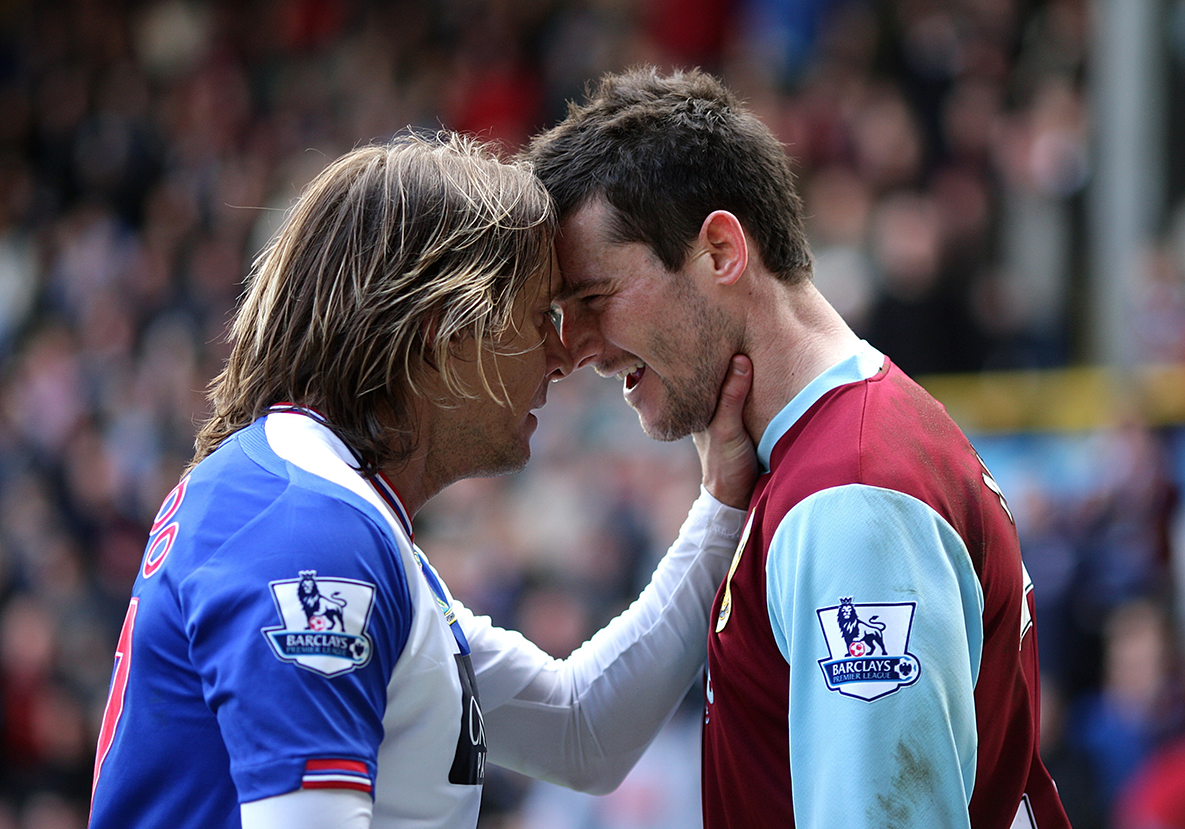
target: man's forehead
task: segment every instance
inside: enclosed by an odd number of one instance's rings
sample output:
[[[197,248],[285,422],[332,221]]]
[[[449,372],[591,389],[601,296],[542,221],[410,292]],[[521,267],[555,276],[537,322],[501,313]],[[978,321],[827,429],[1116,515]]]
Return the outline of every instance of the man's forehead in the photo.
[[[634,246],[646,247],[639,242],[624,243],[618,240],[612,229],[614,210],[603,196],[591,198],[562,219],[556,244],[557,258],[562,273],[560,285],[555,297],[557,302],[585,292],[603,293],[614,287],[620,275],[618,257]]]
[[[595,198],[574,209],[560,220],[556,246],[561,266],[569,264],[566,259],[588,253],[607,246],[611,240],[612,210],[603,199]]]
[[[583,291],[606,285],[611,281],[609,277],[592,274],[572,274],[562,271],[553,295],[553,301],[558,302],[568,299]]]

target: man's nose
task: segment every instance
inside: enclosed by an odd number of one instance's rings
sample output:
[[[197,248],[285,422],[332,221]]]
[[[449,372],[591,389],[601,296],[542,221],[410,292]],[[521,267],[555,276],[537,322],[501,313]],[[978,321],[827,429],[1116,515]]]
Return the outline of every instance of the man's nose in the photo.
[[[559,327],[560,335],[563,344],[569,353],[572,363],[572,370],[578,369],[596,361],[601,352],[600,339],[593,316],[576,307],[562,308]]]
[[[544,344],[547,361],[547,376],[557,380],[570,374],[573,370],[573,360],[572,356],[562,341],[560,334],[556,327],[552,325],[547,325]]]

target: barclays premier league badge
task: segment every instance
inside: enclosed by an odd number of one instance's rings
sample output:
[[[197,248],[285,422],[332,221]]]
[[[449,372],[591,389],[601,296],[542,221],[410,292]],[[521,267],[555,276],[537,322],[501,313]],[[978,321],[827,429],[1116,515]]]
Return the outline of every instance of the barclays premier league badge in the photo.
[[[840,605],[816,609],[831,658],[819,660],[828,688],[843,695],[870,701],[886,696],[917,681],[920,671],[920,664],[917,658],[907,651],[916,603],[854,604],[851,597],[840,598]]]
[[[347,673],[366,664],[371,657],[372,643],[366,634],[375,595],[375,586],[369,583],[348,579],[318,577],[316,570],[301,570],[297,579],[275,581],[268,583],[283,625],[261,629],[278,658],[328,677]]]

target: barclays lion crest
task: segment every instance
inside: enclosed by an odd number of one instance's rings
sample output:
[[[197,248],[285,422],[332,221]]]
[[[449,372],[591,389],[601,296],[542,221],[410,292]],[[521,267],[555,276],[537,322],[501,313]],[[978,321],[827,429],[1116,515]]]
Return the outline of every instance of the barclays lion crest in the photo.
[[[269,582],[272,597],[283,624],[261,630],[278,658],[326,676],[334,676],[351,671],[369,662],[373,644],[367,633],[376,588],[370,583],[349,579],[318,577],[316,570],[300,570],[297,578]]]
[[[909,638],[917,603],[856,604],[851,597],[841,597],[838,605],[816,609],[830,656],[819,661],[828,689],[844,695],[871,701],[888,695],[917,681],[921,666],[916,657],[908,652]]]

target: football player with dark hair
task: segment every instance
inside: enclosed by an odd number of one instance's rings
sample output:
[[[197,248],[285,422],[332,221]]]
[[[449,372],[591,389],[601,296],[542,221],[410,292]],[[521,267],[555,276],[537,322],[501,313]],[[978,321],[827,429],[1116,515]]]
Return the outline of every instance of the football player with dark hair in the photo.
[[[874,347],[858,337],[816,288],[790,161],[771,131],[716,79],[698,70],[664,75],[646,68],[604,77],[559,125],[535,138],[525,154],[557,202],[562,222],[557,247],[565,284],[557,298],[562,337],[576,364],[619,378],[648,435],[677,439],[708,425],[735,354],[750,356],[754,380],[743,414],[762,466],[742,541],[716,599],[708,647],[702,786],[705,829],[777,827],[973,827],[977,829],[1060,829],[1068,825],[1053,782],[1039,758],[1038,667],[1032,596],[1009,506],[977,454],[943,408]]]

